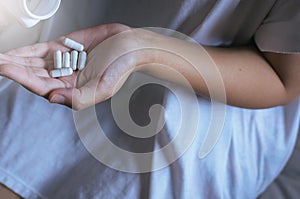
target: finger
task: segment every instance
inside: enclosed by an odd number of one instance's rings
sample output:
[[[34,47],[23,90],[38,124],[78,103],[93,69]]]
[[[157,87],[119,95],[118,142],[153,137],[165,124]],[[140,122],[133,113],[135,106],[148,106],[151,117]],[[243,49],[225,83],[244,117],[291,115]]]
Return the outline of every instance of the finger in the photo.
[[[48,99],[50,103],[53,103],[65,105],[71,108],[72,108],[72,94],[74,89],[72,88],[59,88],[61,89],[56,89],[51,91],[48,96]]]
[[[76,110],[81,110],[100,102],[101,102],[109,98],[111,96],[107,93],[103,92],[98,92],[96,89],[98,80],[92,80],[82,87],[78,89],[76,88],[61,88],[53,90],[49,93],[49,101],[52,103],[56,103],[65,105],[70,107]]]
[[[130,29],[128,26],[120,24],[104,24],[106,25],[101,25],[86,29],[80,30],[66,35],[64,36],[75,40],[83,44],[86,48],[85,50],[89,51],[99,44],[99,43],[112,36],[119,33]]]
[[[51,78],[50,79],[49,74],[47,70],[39,68],[33,67],[26,67],[18,65],[10,65],[6,64],[8,65],[0,65],[0,75],[1,75],[13,80],[29,90],[34,93],[41,96],[46,96],[49,92],[51,90],[60,87],[64,87],[65,83],[64,82],[57,79]]]
[[[46,60],[41,58],[31,57],[22,57],[10,55],[2,54],[0,54],[0,57],[1,63],[7,64],[11,64],[13,63],[18,65],[29,66],[34,67],[45,68],[46,66],[53,65],[53,60]]]
[[[49,95],[49,101],[53,103],[63,104],[72,108],[78,110],[84,109],[95,104],[106,100],[114,95],[122,86],[132,72],[133,71],[130,66],[130,56],[124,56],[123,59],[120,59],[114,63],[114,67],[111,67],[106,70],[101,77],[99,76],[94,77],[94,79],[83,78],[86,75],[80,76],[79,74],[77,81],[77,87],[79,84],[80,88],[68,89],[57,89],[52,91]],[[82,78],[84,82],[88,79],[87,83],[79,83]]]
[[[76,110],[81,110],[93,104],[88,102],[86,94],[83,94],[81,90],[80,89],[72,88],[60,88],[58,89],[52,90],[49,94],[48,98],[49,102],[53,103],[60,104],[67,106]]]
[[[48,43],[44,42],[45,43],[39,43],[32,45],[19,48],[11,50],[5,53],[6,55],[10,55],[22,57],[45,57],[47,54],[49,50],[49,46]]]
[[[48,95],[49,102],[54,103],[65,105],[76,110],[81,110],[88,107],[89,106],[93,105],[91,98],[89,99],[87,96],[87,94],[84,89],[83,92],[79,89],[73,88],[61,88],[50,91],[49,96]]]

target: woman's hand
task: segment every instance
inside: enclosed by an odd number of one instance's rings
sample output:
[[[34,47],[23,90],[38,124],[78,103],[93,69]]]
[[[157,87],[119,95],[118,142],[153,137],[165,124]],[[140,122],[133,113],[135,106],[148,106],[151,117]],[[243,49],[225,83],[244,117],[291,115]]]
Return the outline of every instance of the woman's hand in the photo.
[[[0,74],[9,78],[19,83],[32,92],[43,97],[47,98],[50,102],[63,104],[76,109],[82,109],[93,104],[104,100],[110,97],[112,93],[110,89],[106,88],[112,85],[109,78],[100,79],[108,66],[104,64],[99,49],[96,54],[93,50],[96,46],[108,38],[114,35],[129,29],[127,26],[119,24],[109,24],[78,31],[72,33],[52,41],[19,48],[0,55]],[[88,62],[86,69],[80,72],[75,72],[70,76],[55,78],[50,77],[49,72],[53,66],[53,55],[55,50],[70,51],[70,49],[64,46],[62,40],[66,37],[71,38],[83,44],[89,55],[91,61]],[[97,94],[98,95],[96,101],[94,100],[94,96],[96,89],[103,91]],[[105,54],[109,51],[111,53],[112,48],[107,48]],[[100,81],[104,83],[99,86]],[[120,45],[116,43],[115,45]]]
[[[18,82],[31,91],[47,98],[51,102],[67,105],[75,109],[82,109],[108,99],[115,94],[132,72],[137,70],[168,81],[180,84],[187,82],[197,92],[231,105],[249,108],[264,108],[288,103],[300,94],[299,81],[300,71],[298,65],[300,59],[299,55],[266,54],[267,61],[257,49],[251,46],[225,48],[203,47],[198,44],[140,29],[131,29],[126,26],[118,24],[109,24],[75,32],[66,36],[85,45],[85,49],[88,53],[88,60],[86,68],[82,71],[76,72],[71,76],[54,79],[49,76],[49,70],[53,64],[53,54],[54,50],[70,51],[62,43],[63,37],[56,40],[14,50],[0,56],[0,74],[12,79]]]

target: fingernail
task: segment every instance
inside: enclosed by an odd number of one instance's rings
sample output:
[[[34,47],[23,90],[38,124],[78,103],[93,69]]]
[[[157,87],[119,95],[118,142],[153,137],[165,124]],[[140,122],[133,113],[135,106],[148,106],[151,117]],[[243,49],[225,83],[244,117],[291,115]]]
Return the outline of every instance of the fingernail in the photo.
[[[62,95],[55,94],[55,96],[54,94],[50,100],[51,104],[52,103],[64,104],[65,102],[65,97],[61,96]]]

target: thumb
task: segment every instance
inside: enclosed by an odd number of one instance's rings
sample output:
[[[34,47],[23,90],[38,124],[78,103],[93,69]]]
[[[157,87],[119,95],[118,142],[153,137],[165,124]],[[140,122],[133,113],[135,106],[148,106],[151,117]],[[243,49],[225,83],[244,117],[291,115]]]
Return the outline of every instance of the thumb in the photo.
[[[72,100],[73,88],[59,88],[61,89],[56,89],[50,92],[50,93],[48,97],[49,102],[52,103],[60,104],[65,105],[69,107],[72,107]]]
[[[51,103],[55,103],[65,105],[73,109],[77,110],[81,110],[93,105],[106,99],[101,92],[96,92],[95,88],[93,87],[85,86],[78,89],[76,88],[62,88],[51,91],[48,98]]]

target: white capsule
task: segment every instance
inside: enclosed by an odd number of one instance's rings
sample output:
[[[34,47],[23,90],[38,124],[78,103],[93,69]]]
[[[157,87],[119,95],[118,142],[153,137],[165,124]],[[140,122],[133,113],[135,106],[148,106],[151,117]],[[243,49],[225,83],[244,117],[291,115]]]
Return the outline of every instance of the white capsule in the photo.
[[[52,78],[61,77],[72,75],[73,71],[72,68],[62,68],[60,69],[55,69],[50,71],[50,74]]]
[[[74,50],[71,52],[71,68],[74,70],[78,69],[77,68],[78,55],[78,51]]]
[[[63,67],[68,68],[70,67],[70,53],[68,52],[64,52],[63,55]]]
[[[63,44],[68,47],[78,51],[83,51],[84,49],[84,45],[69,38],[65,38],[63,41]]]
[[[79,53],[78,64],[77,68],[79,69],[77,70],[83,70],[86,64],[87,57],[87,53],[84,51],[83,51]]]
[[[54,52],[54,68],[57,69],[62,68],[62,52],[59,50],[58,50]]]

